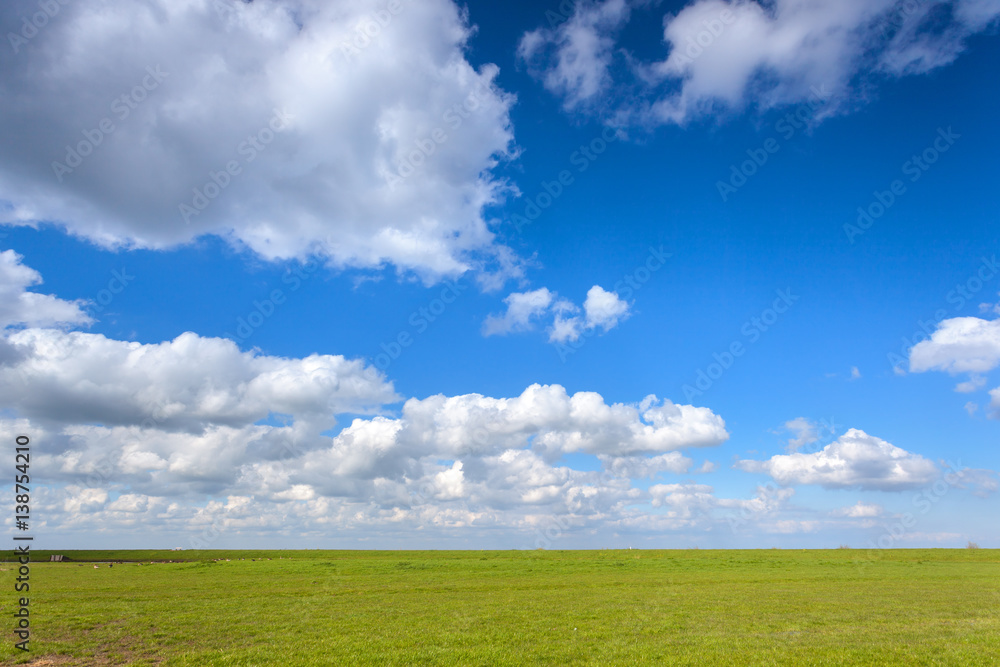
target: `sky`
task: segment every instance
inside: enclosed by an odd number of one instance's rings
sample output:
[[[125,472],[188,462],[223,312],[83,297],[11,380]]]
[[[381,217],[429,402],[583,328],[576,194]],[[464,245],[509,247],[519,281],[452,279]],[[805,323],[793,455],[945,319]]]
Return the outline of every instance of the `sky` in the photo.
[[[1000,547],[995,517],[1000,486],[1000,286],[995,207],[1000,3],[995,0],[562,1],[457,4],[451,0],[123,0],[14,0],[0,11],[0,442],[31,439],[31,528],[36,548],[355,548],[374,549],[823,548]]]

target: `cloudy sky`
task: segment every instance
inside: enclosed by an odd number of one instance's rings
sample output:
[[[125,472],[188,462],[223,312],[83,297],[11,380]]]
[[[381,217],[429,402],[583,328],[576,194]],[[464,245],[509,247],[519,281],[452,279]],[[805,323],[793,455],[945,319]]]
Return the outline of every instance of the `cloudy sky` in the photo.
[[[0,441],[31,437],[32,529],[39,547],[537,548],[670,547],[1000,546],[996,523],[1000,461],[1000,267],[995,229],[1000,2],[996,0],[596,0],[457,4],[451,0],[10,0],[0,7]]]

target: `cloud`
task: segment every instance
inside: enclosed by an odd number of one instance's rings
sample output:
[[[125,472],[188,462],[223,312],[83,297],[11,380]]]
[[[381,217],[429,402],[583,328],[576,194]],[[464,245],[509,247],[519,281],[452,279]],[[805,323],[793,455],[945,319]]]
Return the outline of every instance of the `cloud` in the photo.
[[[38,272],[22,264],[23,257],[12,250],[0,251],[0,330],[12,326],[47,327],[61,325],[82,325],[92,323],[91,318],[80,308],[85,303],[81,301],[64,301],[53,296],[26,291],[28,288],[42,283],[42,277]],[[0,362],[5,352],[0,347]]]
[[[854,96],[862,97],[869,77],[920,74],[950,63],[962,52],[969,37],[993,25],[1000,13],[996,3],[973,0],[906,2],[860,0],[826,3],[803,0],[748,1],[696,0],[674,14],[664,16],[663,41],[670,53],[663,61],[643,62],[628,54],[623,55],[621,71],[630,70],[637,93],[627,97],[645,99],[642,103],[629,102],[608,114],[615,123],[684,123],[724,111],[752,107],[760,109],[820,100],[828,113]],[[537,74],[549,90],[564,98],[567,109],[576,109],[583,101],[596,108],[601,94],[629,81],[610,81],[615,52],[615,36],[630,15],[620,2],[580,3],[571,19],[555,29],[529,31],[521,42],[520,54],[538,67]]]
[[[529,64],[549,91],[565,98],[564,106],[568,109],[573,109],[590,101],[606,90],[610,83],[609,69],[612,63],[614,43],[613,33],[628,20],[630,12],[629,3],[625,0],[587,0],[575,4],[573,15],[556,28],[532,30],[523,36],[517,50],[518,57]]]
[[[978,375],[971,375],[968,381],[960,383],[955,387],[955,391],[959,393],[973,393],[983,388],[986,383],[986,378]]]
[[[987,469],[979,469],[965,468],[958,472],[958,479],[955,485],[959,488],[971,490],[972,495],[983,498],[989,497],[1000,489],[1000,475],[995,471]]]
[[[990,371],[1000,365],[1000,319],[991,321],[973,317],[960,317],[941,321],[929,340],[921,341],[910,350],[910,372],[922,372],[933,370],[943,371],[953,374],[966,372],[975,373],[982,373]]]
[[[910,372],[942,371],[950,374],[969,373],[969,379],[956,385],[955,390],[961,393],[971,393],[979,390],[986,385],[986,378],[982,375],[1000,366],[1000,320],[986,320],[974,317],[960,317],[941,321],[930,339],[921,342],[911,348],[909,358]],[[1000,388],[990,390],[990,402],[989,418],[1000,418]],[[979,406],[969,401],[964,408],[972,415]]]
[[[850,429],[837,440],[817,452],[809,454],[796,453],[785,455],[777,455],[766,461],[740,460],[735,467],[748,472],[766,473],[781,485],[812,484],[831,489],[858,487],[867,490],[896,491],[919,487],[934,482],[939,471],[930,460],[904,450],[858,429]]]
[[[1000,302],[996,303],[981,303],[979,306],[979,310],[981,314],[991,313],[996,314],[1000,314]]]
[[[505,450],[529,447],[540,454],[555,459],[563,454],[576,452],[617,457],[670,452],[693,447],[715,446],[728,439],[724,421],[708,409],[676,404],[650,396],[637,405],[607,404],[597,392],[579,392],[570,396],[561,385],[534,385],[515,398],[495,398],[474,394],[447,397],[442,395],[406,401],[401,414],[406,427],[399,433],[399,442],[411,451],[429,451],[448,458],[499,453]]]
[[[859,500],[855,505],[838,509],[833,512],[833,516],[842,516],[852,518],[869,518],[881,516],[884,510],[880,505],[876,504],[865,503]]]
[[[587,328],[601,328],[606,331],[617,326],[620,320],[627,318],[629,314],[629,304],[618,297],[617,293],[607,291],[596,284],[588,291],[584,307]]]
[[[105,247],[169,248],[211,233],[272,260],[321,256],[334,266],[373,269],[391,265],[431,282],[469,270],[516,273],[518,261],[496,240],[483,211],[512,190],[492,169],[516,153],[509,113],[515,98],[496,87],[497,68],[489,63],[475,69],[466,58],[466,43],[472,32],[464,12],[451,0],[402,3],[393,14],[382,0],[330,3],[313,0],[192,0],[188,2],[127,0],[117,4],[112,18],[101,0],[79,0],[61,6],[60,15],[15,52],[8,47],[0,57],[0,122],[5,128],[0,145],[0,223],[31,225],[52,222]],[[0,6],[2,34],[17,33],[33,4],[11,1]]]
[[[784,428],[793,433],[794,437],[788,440],[787,451],[794,452],[803,447],[819,440],[818,429],[817,425],[813,422],[803,417],[799,417],[785,423]]]
[[[507,309],[503,314],[488,315],[483,324],[482,333],[486,336],[528,331],[534,328],[534,324],[546,315],[552,315],[551,324],[548,328],[550,342],[561,343],[578,340],[580,336],[599,329],[606,332],[612,329],[631,315],[631,305],[616,293],[607,291],[598,285],[594,285],[587,293],[580,316],[581,308],[546,288],[520,293],[512,293],[504,299]]]
[[[101,335],[45,329],[27,329],[7,335],[6,344],[18,359],[0,368],[0,401],[25,417],[46,424],[103,424],[107,426],[154,426],[165,431],[203,432],[211,427],[244,428],[277,412],[327,428],[334,426],[336,414],[348,412],[367,413],[398,399],[389,382],[362,362],[331,355],[313,355],[298,360],[241,352],[233,342],[186,333],[159,345],[112,340]]]
[[[616,457],[604,455],[598,455],[605,470],[618,477],[633,479],[651,479],[663,472],[669,472],[677,474],[687,473],[694,461],[676,452],[672,452],[651,457]]]
[[[852,366],[850,379],[855,380],[859,379],[863,376],[857,366]]]
[[[503,315],[489,315],[483,323],[482,332],[484,336],[503,335],[514,332],[529,331],[533,326],[533,320],[548,311],[556,295],[545,288],[541,288],[533,291],[521,293],[512,293],[504,299],[507,309]]]

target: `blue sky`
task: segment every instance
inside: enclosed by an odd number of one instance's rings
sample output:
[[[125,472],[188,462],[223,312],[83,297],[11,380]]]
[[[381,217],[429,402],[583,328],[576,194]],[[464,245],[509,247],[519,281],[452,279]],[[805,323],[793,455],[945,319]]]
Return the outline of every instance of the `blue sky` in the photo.
[[[206,546],[537,548],[668,547],[996,546],[997,430],[1000,413],[1000,288],[995,219],[997,4],[984,1],[843,3],[606,2],[546,3],[359,2],[348,8],[305,2],[124,3],[117,22],[101,21],[99,1],[61,6],[33,33],[22,20],[41,10],[32,2],[9,2],[0,12],[5,41],[0,79],[2,268],[2,438],[32,437],[37,538],[55,547]]]

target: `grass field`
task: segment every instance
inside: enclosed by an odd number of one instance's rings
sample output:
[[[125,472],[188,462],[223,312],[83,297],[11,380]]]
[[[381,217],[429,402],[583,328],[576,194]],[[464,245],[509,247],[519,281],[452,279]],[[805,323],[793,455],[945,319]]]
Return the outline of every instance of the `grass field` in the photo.
[[[989,665],[1000,664],[1000,550],[831,550],[403,552],[311,551],[63,552],[74,562],[31,564],[31,654],[16,651],[8,628],[0,652],[4,664],[73,665],[788,665]],[[9,557],[0,567],[4,619],[11,629],[16,565]],[[79,560],[139,560],[143,563],[93,567]],[[150,560],[200,559],[192,562],[148,564]]]

